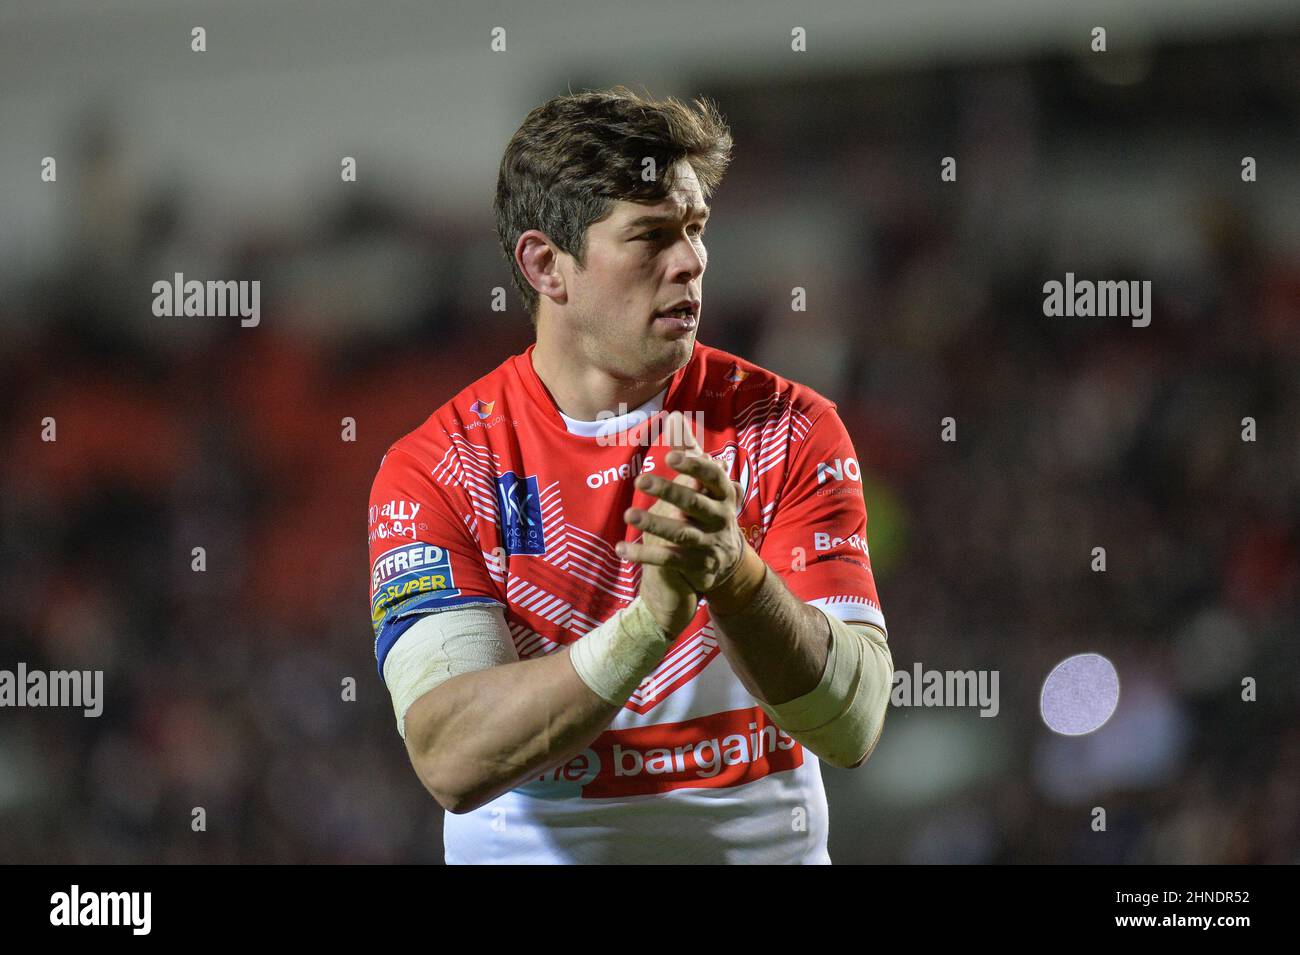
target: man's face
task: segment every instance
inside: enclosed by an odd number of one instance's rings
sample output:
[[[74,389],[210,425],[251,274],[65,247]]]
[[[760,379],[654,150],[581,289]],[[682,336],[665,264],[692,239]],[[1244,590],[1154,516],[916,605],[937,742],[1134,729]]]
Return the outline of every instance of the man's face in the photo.
[[[616,375],[643,381],[670,375],[690,360],[702,306],[702,277],[708,260],[702,236],[708,212],[700,185],[688,161],[680,160],[673,168],[672,190],[664,200],[652,203],[616,201],[610,215],[588,228],[585,267],[579,271],[572,257],[560,256],[568,296],[557,325],[588,362]],[[665,310],[685,300],[694,301],[694,311],[684,317],[664,315]]]

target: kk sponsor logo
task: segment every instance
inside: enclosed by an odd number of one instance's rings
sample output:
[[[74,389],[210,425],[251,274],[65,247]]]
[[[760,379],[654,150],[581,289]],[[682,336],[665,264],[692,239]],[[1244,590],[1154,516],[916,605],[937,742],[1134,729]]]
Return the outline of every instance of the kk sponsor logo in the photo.
[[[511,471],[497,478],[500,530],[502,543],[506,554],[541,555],[545,553],[546,545],[537,475],[532,475],[521,478]]]

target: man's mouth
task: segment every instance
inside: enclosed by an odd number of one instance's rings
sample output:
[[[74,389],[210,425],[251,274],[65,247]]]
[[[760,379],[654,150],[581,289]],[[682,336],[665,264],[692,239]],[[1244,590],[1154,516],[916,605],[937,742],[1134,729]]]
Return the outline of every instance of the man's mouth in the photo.
[[[655,319],[677,329],[684,330],[694,329],[698,322],[700,305],[698,301],[682,303],[655,313]]]

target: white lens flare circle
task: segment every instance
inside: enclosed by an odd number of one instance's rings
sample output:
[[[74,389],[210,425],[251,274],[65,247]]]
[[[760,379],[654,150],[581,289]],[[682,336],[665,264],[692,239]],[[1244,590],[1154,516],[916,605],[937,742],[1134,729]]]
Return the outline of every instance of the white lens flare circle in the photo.
[[[1040,699],[1040,709],[1043,720],[1050,729],[1059,734],[1074,736],[1090,733],[1104,725],[1114,713],[1119,700],[1119,680],[1114,666],[1107,658],[1095,653],[1085,653],[1066,658],[1054,667],[1044,682]]]

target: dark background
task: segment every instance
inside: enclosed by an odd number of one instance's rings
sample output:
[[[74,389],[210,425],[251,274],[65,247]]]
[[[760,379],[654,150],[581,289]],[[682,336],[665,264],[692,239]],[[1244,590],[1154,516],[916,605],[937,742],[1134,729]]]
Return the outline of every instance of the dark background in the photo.
[[[385,448],[462,387],[532,341],[491,227],[490,200],[501,150],[529,108],[566,89],[642,83],[655,95],[713,96],[735,133],[736,159],[713,203],[701,341],[740,353],[835,399],[862,461],[873,560],[897,669],[998,669],[1001,712],[893,708],[877,753],[857,772],[825,768],[835,862],[1300,862],[1300,150],[1300,19],[1293,4],[1097,6],[918,4],[814,9],[571,4],[545,16],[496,6],[126,3],[112,9],[76,2],[0,14],[0,668],[104,669],[107,700],[98,720],[71,710],[0,709],[0,862],[441,862],[441,811],[410,770],[374,660],[367,608],[367,490]],[[1052,734],[1037,713],[1042,679],[1065,656],[1102,652],[1120,672],[1121,706],[1101,731],[1074,739]],[[1120,318],[1044,318],[1042,285],[1070,271],[1081,278],[1151,280],[1156,304],[1147,329]],[[151,283],[179,271],[190,277],[262,281],[262,319],[153,317]],[[1091,26],[1108,27],[1108,53],[1089,50]],[[193,25],[208,28],[208,52],[188,50]],[[359,182],[339,181],[343,155],[357,157]],[[808,53],[789,50],[793,25],[808,28]],[[507,53],[489,52],[491,27],[507,28]],[[941,157],[957,158],[958,181],[940,182]],[[491,311],[493,288],[509,288],[510,311]],[[42,157],[58,159],[58,182],[40,181]],[[792,287],[807,288],[808,311],[789,310]],[[1258,182],[1241,181],[1242,156],[1258,160]],[[1090,830],[1092,807],[1107,808],[1108,831]],[[207,549],[207,572],[190,571],[192,547]],[[945,416],[957,419],[957,442],[939,441]],[[1240,700],[1245,676],[1258,680],[1258,702]],[[1107,548],[1107,572],[1089,569],[1095,546]],[[57,420],[57,442],[39,440],[44,417]],[[357,679],[358,701],[340,700],[343,678]],[[190,831],[195,806],[207,810],[207,832]],[[343,417],[357,421],[357,441],[340,440]],[[1241,440],[1245,416],[1257,421],[1258,441]]]

